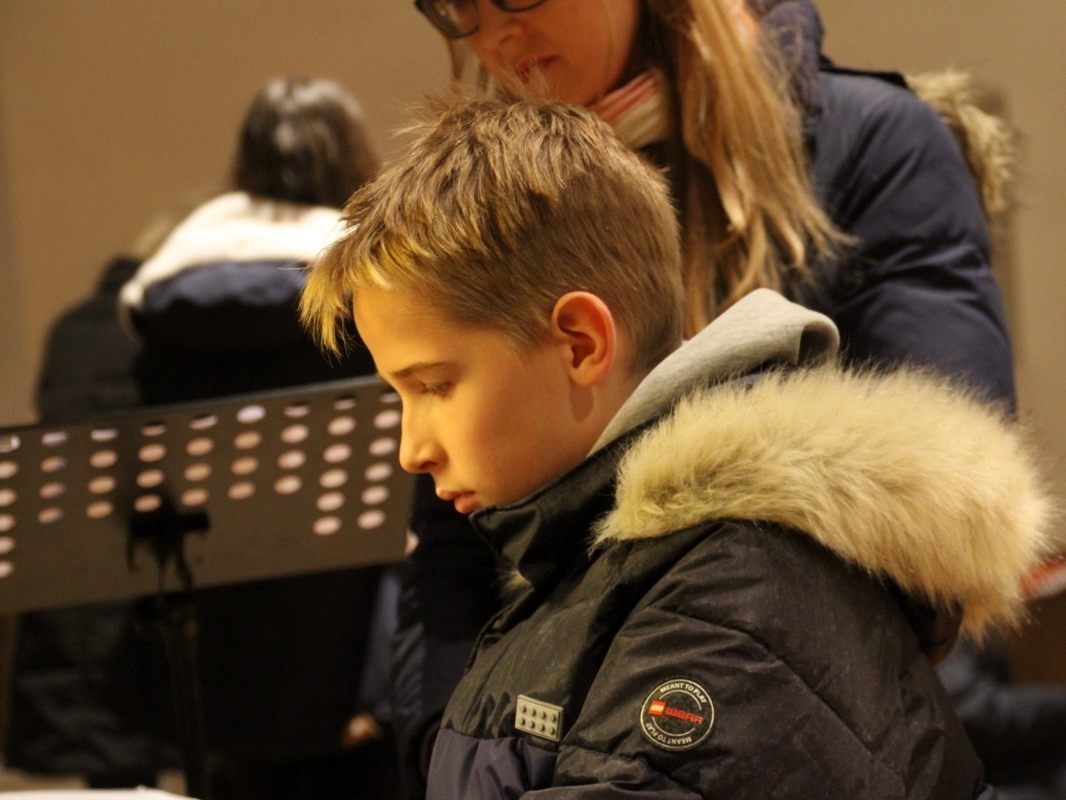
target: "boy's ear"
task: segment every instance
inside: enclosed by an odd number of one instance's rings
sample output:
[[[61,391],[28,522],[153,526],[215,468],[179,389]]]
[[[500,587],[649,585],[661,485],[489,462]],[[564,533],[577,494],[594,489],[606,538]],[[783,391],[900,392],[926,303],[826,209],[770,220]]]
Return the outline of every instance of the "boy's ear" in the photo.
[[[618,331],[611,311],[600,298],[589,292],[577,291],[565,294],[556,301],[551,318],[551,331],[553,339],[563,347],[563,354],[572,380],[581,385],[590,386],[600,383],[607,374],[618,356]]]

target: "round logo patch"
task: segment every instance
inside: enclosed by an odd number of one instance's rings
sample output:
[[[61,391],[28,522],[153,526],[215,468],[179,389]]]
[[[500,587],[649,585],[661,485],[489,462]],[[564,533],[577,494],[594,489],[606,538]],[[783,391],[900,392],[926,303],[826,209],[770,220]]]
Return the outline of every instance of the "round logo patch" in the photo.
[[[666,750],[685,750],[696,746],[706,739],[713,728],[715,717],[715,709],[710,696],[704,688],[692,680],[680,678],[667,681],[659,685],[646,698],[640,712],[640,722],[642,733],[654,744]]]

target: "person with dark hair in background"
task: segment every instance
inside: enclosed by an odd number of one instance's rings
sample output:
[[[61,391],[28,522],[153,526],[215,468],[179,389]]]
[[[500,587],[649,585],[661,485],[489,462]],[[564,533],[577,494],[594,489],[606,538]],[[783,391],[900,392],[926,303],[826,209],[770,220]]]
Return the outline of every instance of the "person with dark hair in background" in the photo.
[[[360,349],[341,359],[325,359],[299,325],[295,305],[305,278],[304,266],[334,237],[341,205],[378,169],[358,102],[335,81],[280,77],[267,83],[254,97],[241,126],[228,190],[198,205],[175,226],[134,273],[129,270],[111,314],[112,336],[119,319],[138,341],[124,346],[125,360],[114,368],[132,378],[130,405],[181,402],[340,379],[372,372],[372,362]],[[395,761],[388,728],[383,647],[393,626],[393,581],[385,569],[344,570],[201,590],[196,593],[207,749],[214,800],[278,798],[389,798],[395,784]],[[173,749],[166,760],[144,748],[173,737],[166,673],[153,643],[138,642],[130,636],[128,606],[106,622],[120,629],[112,651],[93,656],[106,665],[104,706],[123,723],[111,726],[97,775],[88,775],[93,786],[125,786],[154,782],[156,770],[174,765]],[[31,767],[48,773],[47,753],[41,752]],[[61,771],[90,771],[68,760]],[[81,417],[99,409],[91,403],[76,410]],[[85,647],[108,649],[106,642],[97,638]]]
[[[120,291],[120,313],[144,345],[136,369],[147,403],[173,402],[329,380],[372,372],[370,361],[358,348],[341,364],[330,363],[315,350],[294,315],[295,301],[304,280],[303,267],[332,239],[341,204],[376,170],[356,100],[333,81],[276,79],[259,90],[242,124],[231,179],[232,189],[199,206],[171,232],[154,255]]]
[[[262,88],[249,110],[242,127],[232,180],[234,187],[256,197],[307,205],[341,208],[355,189],[375,174],[378,165],[364,127],[362,110],[354,97],[335,82],[277,79]]]
[[[361,347],[340,360],[323,358],[300,325],[295,308],[307,265],[336,234],[340,205],[377,170],[357,101],[334,81],[280,78],[268,82],[255,96],[241,126],[229,190],[200,206],[175,228],[120,292],[120,316],[143,343],[135,373],[147,404],[178,402],[333,380],[372,373],[372,362]],[[392,784],[392,748],[385,725],[384,663],[369,656],[392,627],[391,578],[379,568],[328,572],[198,591],[197,601],[208,755],[215,762],[214,789],[217,800],[272,797],[388,797]]]

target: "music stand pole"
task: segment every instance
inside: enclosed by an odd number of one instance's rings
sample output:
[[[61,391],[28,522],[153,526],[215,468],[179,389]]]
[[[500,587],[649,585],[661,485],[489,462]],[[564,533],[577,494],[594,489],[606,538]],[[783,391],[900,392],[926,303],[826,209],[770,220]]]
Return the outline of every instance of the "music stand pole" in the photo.
[[[156,596],[141,600],[135,612],[142,627],[151,630],[162,646],[171,683],[170,689],[187,793],[201,800],[211,800],[212,792],[207,766],[203,702],[199,670],[198,636],[199,625],[196,613],[192,573],[185,559],[184,547],[185,537],[191,533],[206,533],[209,527],[206,514],[179,513],[168,497],[157,511],[132,519],[126,556],[132,561],[138,548],[145,545],[153,551],[159,578]],[[165,578],[171,566],[180,583],[176,591],[167,591]]]

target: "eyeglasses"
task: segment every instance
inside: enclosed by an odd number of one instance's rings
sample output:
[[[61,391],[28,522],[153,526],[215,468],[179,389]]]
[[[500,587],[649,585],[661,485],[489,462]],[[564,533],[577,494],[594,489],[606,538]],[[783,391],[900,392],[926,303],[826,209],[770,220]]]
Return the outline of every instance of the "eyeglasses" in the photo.
[[[478,30],[480,21],[476,0],[415,0],[415,7],[445,36],[452,39],[458,39],[471,35]],[[528,10],[540,5],[547,0],[490,0],[496,7],[505,12],[516,12]]]

